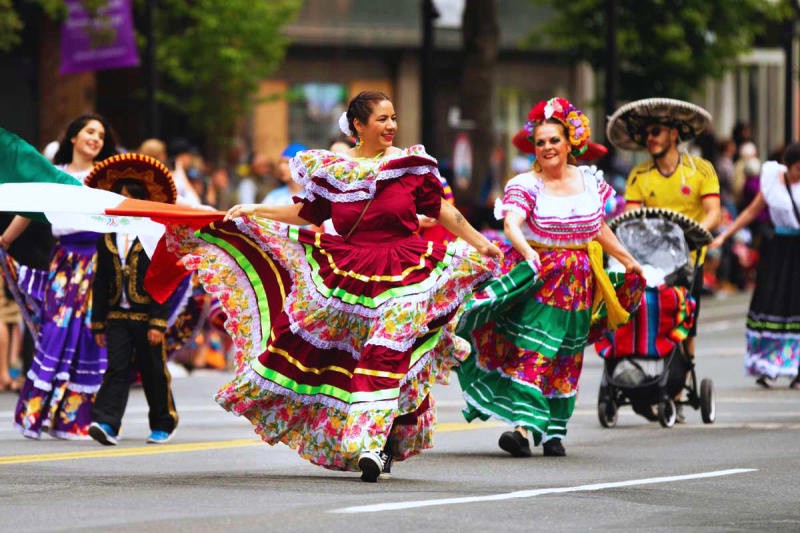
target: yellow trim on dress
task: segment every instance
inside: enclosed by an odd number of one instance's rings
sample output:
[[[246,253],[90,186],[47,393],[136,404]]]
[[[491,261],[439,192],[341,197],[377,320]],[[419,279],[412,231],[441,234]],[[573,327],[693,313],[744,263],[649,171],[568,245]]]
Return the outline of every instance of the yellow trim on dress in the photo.
[[[341,373],[350,378],[357,374],[379,377],[383,377],[400,380],[406,374],[362,368],[356,368],[352,373],[344,368],[335,365],[319,368],[314,368],[306,366],[283,349],[278,348],[273,345],[268,345],[268,351],[283,357],[290,363],[302,371],[308,373],[312,373],[319,375],[328,371],[333,371]]]
[[[433,242],[428,241],[427,250],[420,258],[419,264],[408,268],[398,275],[375,275],[367,276],[351,271],[344,271],[338,268],[334,261],[333,257],[325,250],[321,246],[321,233],[315,233],[315,245],[323,255],[327,258],[329,265],[335,274],[353,278],[363,282],[377,281],[396,282],[402,281],[412,272],[424,268],[426,259],[433,253]]]
[[[282,356],[290,363],[299,369],[304,372],[320,375],[325,372],[329,371],[333,371],[341,373],[352,379],[353,374],[344,368],[334,365],[326,366],[328,367],[316,368],[308,367],[304,365],[298,360],[285,351],[270,344],[267,349],[270,352]]]
[[[275,276],[281,295],[282,300],[286,300],[286,291],[281,278],[280,273],[269,255],[261,248],[248,236],[241,233],[225,230],[214,225],[213,228],[223,234],[234,236],[243,240],[247,243],[262,256],[269,265]]]
[[[364,368],[356,368],[354,371],[355,374],[359,374],[377,377],[383,377],[395,379],[399,380],[405,377],[405,374],[397,373],[390,372],[386,371],[373,370]]]
[[[607,327],[612,331],[629,321],[630,315],[622,306],[619,301],[615,290],[608,274],[603,267],[603,249],[599,242],[593,240],[585,245],[566,245],[552,246],[532,241],[528,241],[532,247],[547,250],[586,250],[592,272],[595,277],[596,282],[592,305],[592,317],[593,321],[598,312],[601,304],[605,302],[607,313]]]

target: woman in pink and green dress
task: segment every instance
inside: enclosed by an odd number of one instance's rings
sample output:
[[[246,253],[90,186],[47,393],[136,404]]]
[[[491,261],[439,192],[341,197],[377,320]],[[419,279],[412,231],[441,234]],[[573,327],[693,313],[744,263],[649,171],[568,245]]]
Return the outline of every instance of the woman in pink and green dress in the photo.
[[[498,445],[515,457],[531,456],[529,433],[536,445],[543,443],[544,456],[563,456],[567,422],[573,413],[584,350],[592,328],[603,323],[612,328],[627,320],[629,312],[638,303],[644,286],[640,265],[622,246],[604,222],[604,205],[614,192],[595,167],[574,166],[575,158],[588,148],[589,122],[586,116],[564,99],[556,98],[538,103],[530,112],[527,131],[536,149],[533,169],[509,180],[502,202],[498,201],[496,216],[505,219],[505,233],[513,247],[505,256],[504,276],[486,285],[465,307],[457,332],[472,341],[472,354],[457,370],[467,406],[463,411],[467,420],[497,418],[515,426],[515,430],[502,433]],[[603,250],[617,258],[627,270],[612,281],[603,269]]]
[[[437,162],[419,145],[403,150],[392,147],[398,125],[392,103],[384,93],[362,92],[351,101],[339,127],[357,136],[358,144],[344,155],[315,149],[296,154],[291,164],[294,179],[304,186],[304,195],[289,206],[237,205],[229,211],[224,222],[210,225],[193,236],[171,232],[173,250],[184,257],[184,264],[197,271],[206,289],[221,300],[228,316],[226,326],[235,341],[241,364],[234,379],[219,390],[216,400],[226,409],[250,420],[263,440],[270,444],[285,443],[311,462],[333,470],[360,470],[362,480],[373,482],[388,468],[392,458],[399,461],[430,447],[435,420],[434,402],[429,393],[431,385],[470,352],[466,342],[454,336],[451,318],[480,282],[490,278],[497,264],[484,256],[501,256],[501,251],[471,227],[453,207],[442,201],[443,191],[438,177]],[[434,218],[464,240],[446,245],[423,240],[413,233],[418,229],[418,213]],[[298,226],[321,223],[330,217],[338,235],[318,233]]]

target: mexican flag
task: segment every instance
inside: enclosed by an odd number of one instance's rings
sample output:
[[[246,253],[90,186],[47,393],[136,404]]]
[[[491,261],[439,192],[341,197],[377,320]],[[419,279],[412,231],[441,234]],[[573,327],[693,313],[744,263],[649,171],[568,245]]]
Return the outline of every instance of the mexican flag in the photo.
[[[167,252],[163,237],[165,230],[164,224],[187,225],[196,229],[223,218],[226,213],[202,208],[131,199],[112,192],[86,187],[78,180],[56,168],[32,146],[13,133],[0,128],[0,211],[17,213],[30,218],[51,223],[53,227],[68,232],[81,231],[129,233],[137,235],[152,260],[146,284],[152,296],[161,301],[165,301],[183,277],[187,274],[175,257]]]
[[[138,235],[150,256],[164,231],[163,223],[187,224],[193,227],[199,227],[223,217],[224,213],[189,207],[130,199],[113,192],[86,187],[78,180],[56,168],[32,146],[13,133],[0,128],[0,211],[17,213],[30,218],[51,223],[53,227],[65,231],[124,232]]]

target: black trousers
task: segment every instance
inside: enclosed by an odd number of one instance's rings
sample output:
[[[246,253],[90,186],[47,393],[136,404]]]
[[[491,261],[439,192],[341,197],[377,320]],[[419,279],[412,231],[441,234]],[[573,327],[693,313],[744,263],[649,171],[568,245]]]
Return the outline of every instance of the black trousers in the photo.
[[[166,366],[166,350],[164,341],[157,345],[151,345],[147,339],[148,326],[146,322],[130,320],[109,320],[106,327],[106,343],[108,355],[108,367],[95,400],[92,417],[94,422],[106,423],[118,433],[127,403],[131,386],[132,364],[139,370],[149,410],[149,425],[151,430],[161,430],[170,433],[175,429],[178,419],[170,384],[171,377]]]

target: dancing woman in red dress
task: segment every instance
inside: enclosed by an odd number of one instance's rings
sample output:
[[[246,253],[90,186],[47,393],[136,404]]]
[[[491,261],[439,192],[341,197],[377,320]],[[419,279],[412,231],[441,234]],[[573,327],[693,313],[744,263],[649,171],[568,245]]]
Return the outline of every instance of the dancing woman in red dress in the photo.
[[[454,336],[451,318],[478,283],[491,277],[497,263],[483,256],[501,257],[501,252],[466,221],[455,208],[444,202],[436,161],[420,145],[401,150],[392,146],[398,124],[392,103],[384,93],[362,92],[352,100],[339,126],[358,137],[358,144],[343,155],[319,149],[300,152],[292,161],[293,178],[304,186],[304,196],[290,206],[236,205],[228,213],[224,222],[209,226],[192,237],[172,233],[173,249],[184,255],[184,264],[198,271],[206,290],[219,297],[229,316],[226,325],[236,344],[241,365],[234,379],[218,391],[217,400],[226,410],[247,417],[267,444],[284,442],[310,462],[335,470],[360,470],[364,481],[375,481],[394,459],[399,461],[430,447],[436,412],[429,388],[470,352],[466,342]],[[461,239],[447,245],[425,241],[416,235],[419,213],[435,219]],[[313,232],[298,226],[321,223],[330,217],[338,235]]]

